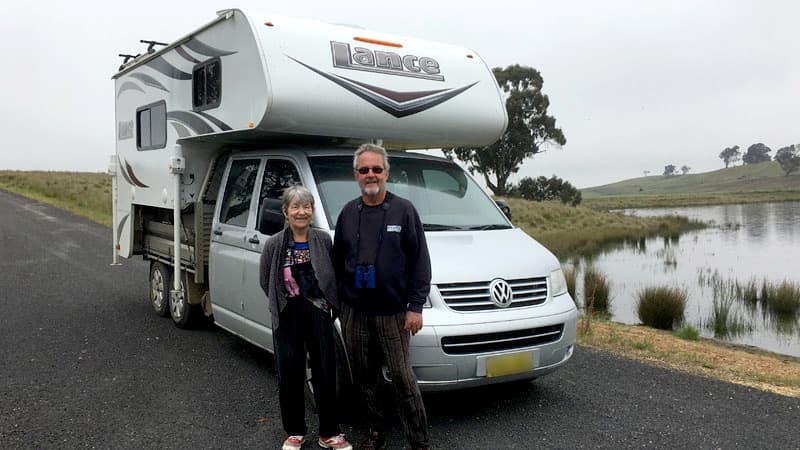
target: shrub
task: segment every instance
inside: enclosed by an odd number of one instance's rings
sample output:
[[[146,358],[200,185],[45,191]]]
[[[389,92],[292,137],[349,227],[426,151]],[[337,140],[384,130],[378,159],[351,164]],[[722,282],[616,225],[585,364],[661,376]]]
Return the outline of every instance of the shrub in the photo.
[[[762,301],[770,311],[779,316],[792,317],[796,315],[800,309],[800,285],[785,280],[778,285],[764,282]]]
[[[567,289],[570,296],[574,299],[576,299],[575,293],[577,274],[577,272],[574,266],[562,266],[563,273],[565,277],[567,285]]]
[[[686,325],[675,332],[674,335],[678,338],[691,341],[695,341],[699,340],[700,336],[699,330],[694,327],[690,325]]]
[[[585,268],[584,275],[584,287],[585,309],[590,313],[598,313],[606,315],[609,313],[610,299],[610,286],[607,276],[590,265]]]
[[[655,287],[647,287],[638,292],[637,311],[640,321],[644,324],[651,327],[667,330],[672,330],[675,325],[683,321],[688,294],[686,290],[677,287],[661,286]]]

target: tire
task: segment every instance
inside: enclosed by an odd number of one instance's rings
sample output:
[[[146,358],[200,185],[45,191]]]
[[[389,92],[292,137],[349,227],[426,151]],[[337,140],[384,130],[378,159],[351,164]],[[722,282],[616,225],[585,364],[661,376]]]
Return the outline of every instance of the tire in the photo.
[[[176,296],[169,295],[169,313],[174,323],[178,328],[187,329],[195,327],[198,323],[203,314],[200,305],[189,304],[186,295],[185,284],[181,278],[180,288],[183,294]],[[185,275],[182,271],[182,276]],[[170,290],[173,288],[170,285]]]
[[[156,314],[162,317],[169,315],[169,295],[172,285],[172,271],[170,267],[161,262],[155,261],[151,261],[150,270],[150,275],[149,302]]]

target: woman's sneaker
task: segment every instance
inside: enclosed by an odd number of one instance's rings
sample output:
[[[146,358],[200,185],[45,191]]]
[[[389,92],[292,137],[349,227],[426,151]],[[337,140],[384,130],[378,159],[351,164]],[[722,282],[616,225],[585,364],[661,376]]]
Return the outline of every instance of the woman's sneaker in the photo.
[[[305,440],[304,436],[298,435],[289,436],[283,443],[282,450],[300,450],[304,444]]]
[[[343,434],[339,434],[339,435],[326,438],[320,437],[318,443],[320,447],[329,449],[348,450],[352,450],[352,446],[345,438]]]

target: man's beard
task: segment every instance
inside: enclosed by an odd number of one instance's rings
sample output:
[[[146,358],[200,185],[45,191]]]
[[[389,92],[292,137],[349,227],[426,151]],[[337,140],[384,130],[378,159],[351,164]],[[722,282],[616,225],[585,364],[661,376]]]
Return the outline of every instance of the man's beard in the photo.
[[[376,185],[369,185],[362,188],[362,193],[368,196],[374,196],[380,193],[382,191],[381,190],[380,186]]]

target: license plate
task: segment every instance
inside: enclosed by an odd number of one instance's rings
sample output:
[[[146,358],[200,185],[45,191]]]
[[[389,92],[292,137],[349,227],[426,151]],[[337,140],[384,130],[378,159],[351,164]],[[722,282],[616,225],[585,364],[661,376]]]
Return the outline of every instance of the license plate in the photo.
[[[524,352],[490,357],[486,359],[486,376],[490,378],[494,377],[517,374],[534,369],[534,360],[532,352]]]

